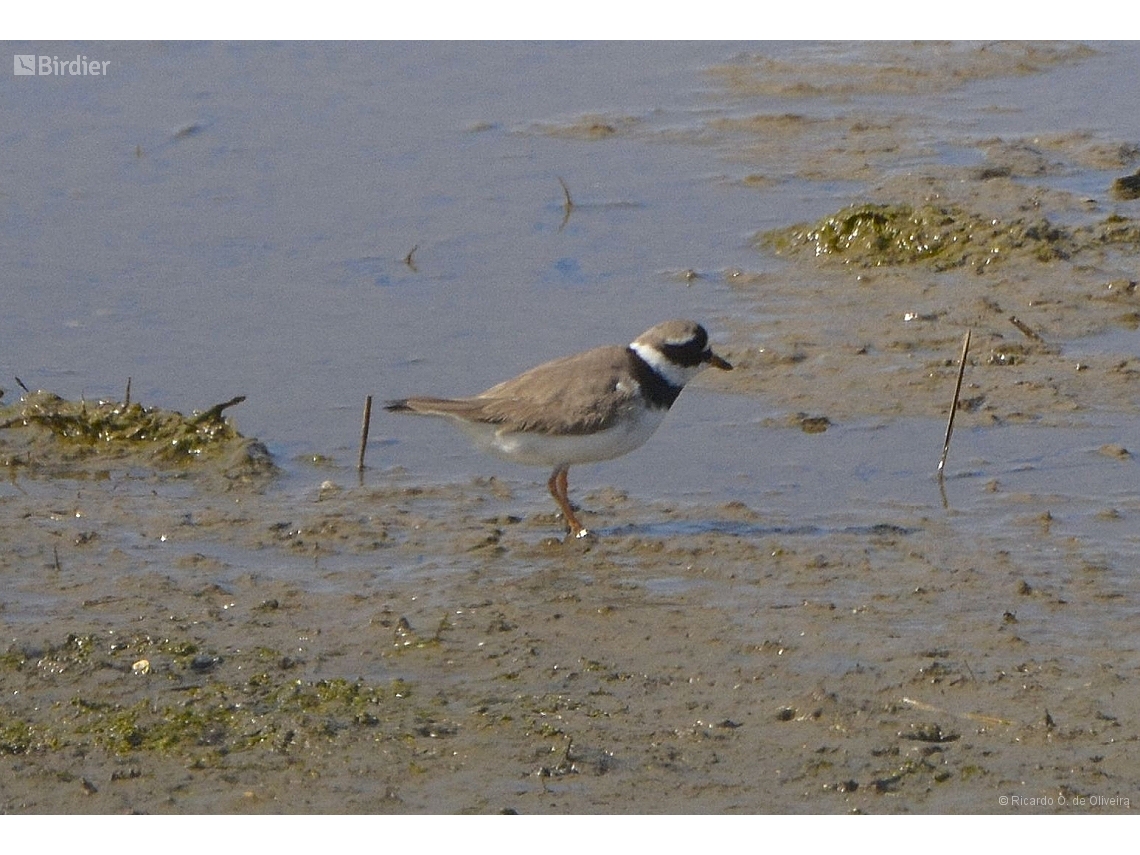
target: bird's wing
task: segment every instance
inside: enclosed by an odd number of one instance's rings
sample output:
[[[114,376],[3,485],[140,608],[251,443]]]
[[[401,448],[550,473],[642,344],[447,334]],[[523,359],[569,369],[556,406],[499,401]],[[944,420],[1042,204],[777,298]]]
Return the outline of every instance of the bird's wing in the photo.
[[[625,347],[607,346],[542,364],[517,377],[499,384],[472,398],[463,399],[464,417],[484,422],[501,425],[506,431],[538,431],[567,435],[587,433],[607,428],[622,411],[633,404],[640,393],[635,382],[620,382],[628,373],[629,355]]]

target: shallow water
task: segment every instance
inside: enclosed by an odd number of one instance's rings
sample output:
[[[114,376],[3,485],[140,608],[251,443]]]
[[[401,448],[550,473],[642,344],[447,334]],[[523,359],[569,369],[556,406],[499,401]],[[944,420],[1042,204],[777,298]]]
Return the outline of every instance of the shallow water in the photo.
[[[1139,92],[1103,83],[1129,77],[1138,62],[1135,44],[1107,44],[1031,72],[982,73],[946,88],[939,67],[970,47],[821,44],[509,44],[505,45],[43,44],[37,52],[112,60],[107,78],[14,78],[0,93],[7,128],[0,144],[4,310],[3,375],[68,396],[121,397],[129,376],[136,401],[186,410],[247,394],[232,416],[244,432],[264,439],[288,470],[284,490],[301,501],[325,478],[351,483],[363,398],[474,392],[544,359],[602,343],[623,342],[665,316],[691,316],[707,322],[717,347],[763,346],[770,321],[794,322],[801,307],[734,286],[727,270],[778,277],[782,266],[752,246],[754,233],[834,211],[886,176],[981,164],[996,139],[1026,137],[1042,143],[1084,135],[1108,145],[1140,139]],[[608,485],[640,501],[690,509],[684,521],[614,523],[652,537],[708,531],[751,537],[813,537],[944,519],[955,531],[1038,553],[1044,566],[1063,572],[1062,532],[1119,574],[1136,565],[1134,459],[1099,453],[1105,447],[1140,448],[1131,416],[1090,410],[1062,426],[978,425],[962,414],[943,492],[932,476],[944,428],[939,420],[860,417],[813,436],[775,425],[785,414],[761,395],[723,394],[714,376],[689,389],[649,445],[624,459],[573,470],[570,488],[589,511],[589,492]],[[543,473],[483,458],[446,424],[397,418],[376,409],[365,483],[462,485],[485,475],[503,479],[514,491],[502,511],[524,516],[547,506]],[[1137,333],[1125,328],[1081,338],[1053,329],[1050,338],[1074,362],[1140,353]],[[1020,181],[1100,197],[1117,169],[1069,160]],[[873,132],[877,122],[894,133],[890,144],[849,156],[835,135]],[[722,69],[753,53],[772,61],[766,74],[729,86]],[[742,140],[731,123],[773,118],[791,126]],[[757,522],[720,519],[717,508],[738,501],[764,516]],[[913,75],[893,74],[903,56],[922,56]],[[310,467],[297,459],[314,453],[333,458],[333,467]],[[1048,511],[1052,538],[1041,539],[1033,521]],[[828,414],[831,402],[807,390],[814,411]],[[228,557],[236,567],[258,561],[239,552]],[[561,177],[575,200],[566,218]],[[858,125],[828,123],[865,115]]]
[[[703,318],[723,342],[725,317],[764,317],[719,279],[725,269],[766,270],[771,263],[749,246],[753,233],[824,213],[859,194],[860,182],[811,181],[775,166],[770,187],[745,184],[756,168],[733,154],[733,139],[711,132],[716,120],[776,110],[822,118],[858,113],[905,116],[919,159],[893,169],[948,161],[990,135],[1083,130],[1125,139],[1140,138],[1138,94],[1126,88],[1100,99],[1100,82],[1135,63],[1135,46],[1105,45],[1101,53],[1033,75],[981,79],[951,89],[884,95],[873,88],[828,98],[732,92],[707,71],[742,54],[761,53],[789,63],[842,61],[871,48],[854,45],[626,44],[393,45],[43,44],[39,53],[111,59],[105,78],[13,78],[0,94],[8,128],[0,149],[7,212],[0,240],[6,260],[4,374],[69,397],[119,397],[131,377],[136,399],[174,408],[204,407],[242,392],[250,398],[234,415],[244,432],[263,438],[283,456],[317,452],[351,459],[363,396],[473,392],[544,359],[603,343],[627,341],[655,321],[675,315]],[[611,139],[583,139],[577,128],[608,123],[618,130]],[[827,139],[797,139],[804,156],[827,158]],[[564,226],[560,177],[567,182],[576,206]],[[406,427],[379,420],[376,437],[403,435]],[[1052,179],[1063,183],[1103,174],[1089,170]],[[402,261],[414,246],[414,271]]]
[[[890,169],[975,161],[985,140],[998,135],[1083,132],[1108,140],[1140,138],[1140,93],[1124,88],[1102,99],[1102,82],[1135,67],[1137,47],[1117,43],[1031,74],[986,76],[949,88],[906,82],[894,93],[869,79],[828,97],[795,94],[796,68],[857,60],[889,67],[901,46],[701,44],[506,45],[44,44],[37,52],[112,60],[106,78],[13,78],[0,94],[8,128],[0,149],[7,213],[0,235],[5,297],[4,373],[67,396],[120,397],[130,377],[135,400],[188,411],[243,392],[249,400],[231,413],[240,429],[265,441],[293,475],[300,494],[322,475],[294,461],[299,454],[324,454],[345,467],[354,459],[363,396],[473,392],[544,359],[600,343],[621,342],[665,316],[692,316],[706,321],[718,346],[729,345],[728,318],[758,326],[781,308],[742,296],[725,282],[724,270],[779,270],[749,245],[753,233],[827,211],[859,194],[859,177],[839,182],[773,166],[769,184],[748,183],[754,169],[716,122],[776,112],[822,120],[859,113],[900,119],[914,145]],[[764,426],[776,413],[761,400],[693,388],[647,447],[623,460],[572,472],[574,494],[608,483],[641,499],[694,503],[738,501],[772,516],[773,530],[829,530],[893,523],[892,517],[941,512],[941,496],[930,476],[942,431],[935,423],[841,424],[818,437]],[[1009,521],[1007,493],[1051,497],[1059,525],[1102,539],[1108,553],[1134,558],[1135,540],[1096,520],[1099,506],[1134,503],[1129,464],[1094,453],[1103,444],[1136,448],[1135,429],[1106,415],[1081,430],[958,429],[945,493],[956,524],[996,532]],[[542,474],[483,459],[446,425],[401,420],[379,412],[373,417],[369,479],[401,468],[413,482],[459,483],[484,474],[508,479],[525,489],[521,510],[543,501]],[[774,89],[732,89],[709,70],[754,52],[772,58]],[[1135,347],[1135,333],[1116,332],[1067,344],[1074,357]],[[1091,168],[1043,177],[1057,187],[1101,189],[1109,171]],[[827,138],[797,139],[800,157],[828,158]],[[963,47],[928,48],[933,67]],[[560,177],[576,204],[565,222]]]

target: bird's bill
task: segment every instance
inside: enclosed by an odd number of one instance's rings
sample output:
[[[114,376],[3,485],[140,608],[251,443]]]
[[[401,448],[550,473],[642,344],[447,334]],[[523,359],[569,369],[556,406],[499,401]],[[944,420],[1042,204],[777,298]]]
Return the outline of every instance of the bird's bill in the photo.
[[[710,365],[721,370],[732,370],[733,366],[727,361],[721,357],[710,351],[706,355],[705,361]]]

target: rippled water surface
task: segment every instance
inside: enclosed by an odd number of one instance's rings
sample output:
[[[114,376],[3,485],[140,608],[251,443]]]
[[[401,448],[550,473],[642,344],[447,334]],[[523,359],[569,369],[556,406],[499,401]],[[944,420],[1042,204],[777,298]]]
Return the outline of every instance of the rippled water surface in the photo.
[[[859,59],[860,45],[773,44],[35,44],[37,53],[111,60],[102,78],[8,78],[0,91],[6,122],[0,140],[4,314],[2,386],[14,396],[13,377],[69,397],[117,397],[131,378],[135,400],[187,411],[246,394],[233,416],[243,432],[262,438],[293,474],[302,454],[323,454],[345,467],[353,463],[363,397],[474,392],[544,359],[601,343],[624,342],[663,317],[692,316],[708,324],[719,347],[730,346],[733,321],[763,329],[770,305],[734,290],[725,272],[778,270],[751,244],[755,232],[826,213],[859,197],[864,177],[773,166],[763,174],[722,133],[734,121],[782,113],[823,120],[860,111],[899,117],[914,145],[892,169],[975,162],[986,136],[1087,131],[1114,139],[1140,139],[1140,95],[1127,87],[1104,99],[1102,82],[1136,63],[1135,45],[1108,45],[1030,74],[983,75],[950,88],[886,79],[822,97],[796,96],[797,70]],[[623,460],[574,471],[575,490],[613,484],[637,497],[696,503],[742,502],[771,516],[773,530],[864,528],[946,511],[931,473],[941,442],[941,424],[869,419],[813,436],[773,425],[781,417],[764,399],[695,388],[684,395],[661,431],[644,449]],[[1051,507],[1058,526],[1095,539],[1110,553],[1135,557],[1136,537],[1105,521],[1109,506],[1136,509],[1132,464],[1097,452],[1104,444],[1138,448],[1134,427],[1106,415],[1069,429],[959,427],[945,493],[955,524],[1002,532],[1009,516]],[[409,478],[448,483],[488,474],[535,486],[522,505],[544,502],[543,474],[479,457],[446,425],[376,415],[368,461],[378,473],[398,466]],[[752,53],[769,58],[773,87],[732,88],[718,69]],[[778,157],[826,163],[831,153],[826,137],[805,136]],[[1068,344],[1074,354],[1135,348],[1135,333]],[[1109,171],[1091,168],[1048,179],[1058,186],[1100,188]],[[1011,511],[1006,491],[1037,498]],[[875,53],[860,68],[891,64]],[[561,178],[574,201],[568,217]],[[301,468],[301,488],[318,477]]]

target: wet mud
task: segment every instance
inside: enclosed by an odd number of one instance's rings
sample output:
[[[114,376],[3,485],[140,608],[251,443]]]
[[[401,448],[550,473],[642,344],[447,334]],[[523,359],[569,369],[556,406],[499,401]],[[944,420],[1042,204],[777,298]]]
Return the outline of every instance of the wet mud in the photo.
[[[1005,812],[1004,798],[1052,798],[1050,809],[1120,812],[1136,787],[1136,660],[1128,584],[1023,497],[1018,525],[1047,552],[1061,551],[1064,573],[1043,573],[1041,553],[1020,554],[1000,537],[980,538],[936,515],[900,512],[871,525],[819,529],[732,502],[710,508],[644,504],[609,489],[583,495],[584,513],[607,523],[585,541],[563,540],[554,513],[504,514],[514,488],[491,478],[452,486],[420,487],[408,473],[381,472],[362,486],[342,470],[302,497],[263,487],[222,489],[209,463],[200,470],[113,472],[93,480],[18,475],[3,501],[7,591],[22,598],[26,612],[0,611],[7,637],[0,667],[5,693],[0,722],[5,812]],[[1079,640],[1050,626],[1084,627]]]

